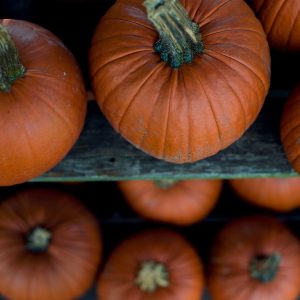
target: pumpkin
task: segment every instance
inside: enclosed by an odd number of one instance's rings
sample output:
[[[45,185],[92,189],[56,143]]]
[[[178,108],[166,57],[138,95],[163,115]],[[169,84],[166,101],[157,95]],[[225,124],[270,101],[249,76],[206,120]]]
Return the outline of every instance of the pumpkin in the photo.
[[[285,152],[289,161],[295,170],[300,174],[300,85],[299,85],[293,92],[290,96],[284,108],[282,115],[280,129],[281,140],[283,144]]]
[[[134,300],[155,300],[164,299],[177,300],[181,299],[190,300],[200,300],[204,285],[204,280],[202,264],[193,247],[178,234],[169,230],[159,229],[157,230],[150,230],[139,233],[129,238],[116,248],[109,259],[98,281],[97,291],[98,299],[105,300],[127,299]]]
[[[5,19],[0,21],[0,71],[1,75],[0,82],[0,126],[1,130],[0,137],[0,186],[11,185],[26,181],[42,174],[53,167],[61,161],[77,140],[83,126],[86,113],[87,104],[85,87],[78,67],[72,55],[57,37],[48,31],[29,22]]]
[[[0,205],[0,245],[1,249],[0,272],[0,293],[11,300],[71,300],[76,299],[84,293],[92,284],[99,264],[101,251],[101,244],[98,225],[96,220],[84,206],[70,195],[57,190],[51,189],[32,188],[18,192]]]
[[[240,197],[256,205],[267,208],[275,210],[275,211],[284,212],[292,210],[300,206],[300,178],[266,178],[262,179],[239,179],[231,180],[230,183],[231,186]]]
[[[300,281],[300,246],[296,237],[282,224],[274,218],[262,216],[249,216],[234,221],[223,228],[219,234],[214,244],[210,260],[208,283],[209,290],[213,300],[255,300],[259,299],[286,300],[296,300],[299,293]]]
[[[102,111],[115,130],[136,147],[153,156],[174,163],[193,162],[212,155],[225,148],[237,140],[257,117],[269,88],[270,66],[269,48],[262,27],[247,4],[241,0],[185,0],[180,4],[179,0],[146,0],[144,6],[142,0],[118,0],[101,20],[94,35],[90,52],[90,70],[95,97]]]
[[[222,185],[222,180],[186,180],[178,181],[166,180],[148,181],[120,181],[118,185],[125,198],[134,210],[143,217],[157,221],[161,221],[178,225],[189,225],[202,219],[208,215],[215,205],[220,194]]]
[[[258,17],[261,21],[267,35],[269,43],[272,47],[277,48],[282,50],[293,51],[300,51],[300,4],[299,0],[253,0],[253,6],[256,13]]]

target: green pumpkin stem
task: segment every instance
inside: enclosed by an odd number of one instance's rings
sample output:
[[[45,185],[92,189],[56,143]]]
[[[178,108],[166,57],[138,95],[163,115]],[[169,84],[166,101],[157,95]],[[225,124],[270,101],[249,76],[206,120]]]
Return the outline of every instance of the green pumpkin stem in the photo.
[[[135,282],[141,291],[150,293],[154,293],[157,289],[161,288],[165,288],[169,286],[169,276],[168,272],[166,268],[162,263],[151,260],[147,261],[145,261],[141,264],[137,274]]]
[[[155,51],[159,53],[162,61],[166,62],[173,68],[178,68],[185,63],[191,63],[195,55],[203,53],[204,47],[201,37],[199,25],[192,21],[184,8],[181,4],[179,0],[144,0],[144,6],[146,7],[148,18],[151,21],[158,32],[159,36],[159,40],[155,43],[154,47]]]
[[[172,187],[177,183],[179,182],[178,180],[168,179],[163,179],[161,180],[155,180],[154,182],[155,186],[161,189],[168,189]]]
[[[261,282],[262,283],[266,283],[270,282],[275,279],[276,276],[278,272],[280,263],[281,261],[281,257],[280,255],[276,253],[272,253],[271,255],[261,255],[254,257],[250,263],[250,271],[251,277]]]
[[[43,252],[47,251],[48,248],[51,240],[52,235],[50,231],[48,229],[41,227],[37,226],[39,227],[36,227],[28,234],[27,239],[26,249],[33,252]]]
[[[18,51],[16,47],[14,42],[10,36],[6,28],[2,25],[0,25],[0,91],[5,92],[9,92],[14,82],[25,74],[25,68],[21,63],[19,57]]]

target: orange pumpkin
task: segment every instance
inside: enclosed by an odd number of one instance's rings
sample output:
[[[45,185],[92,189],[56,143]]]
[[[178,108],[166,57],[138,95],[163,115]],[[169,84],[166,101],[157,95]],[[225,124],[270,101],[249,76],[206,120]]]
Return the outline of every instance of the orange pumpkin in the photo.
[[[300,51],[300,4],[299,0],[253,0],[254,9],[262,23],[268,38],[268,40],[271,46],[282,50],[295,51]]]
[[[275,219],[269,217],[259,216],[253,216],[238,219],[228,225],[221,231],[214,244],[210,261],[210,273],[208,279],[208,286],[213,300],[256,300],[260,299],[285,300],[295,300],[299,294],[300,284],[300,247],[298,239],[282,224]]]
[[[281,138],[284,148],[286,154],[288,159],[295,170],[300,174],[300,84],[294,91],[289,98],[284,108],[281,121],[281,125],[280,130]]]
[[[14,300],[72,300],[82,295],[92,284],[100,261],[101,247],[98,225],[93,216],[75,199],[71,196],[62,192],[51,189],[44,189],[37,188],[21,191],[0,205],[0,246],[1,250],[0,271],[0,293],[9,299]]]
[[[0,20],[0,71],[2,75],[0,79],[0,125],[1,129],[0,140],[0,186],[17,184],[28,180],[40,175],[50,169],[61,161],[77,140],[83,126],[86,113],[87,100],[84,84],[78,67],[72,55],[57,37],[48,31],[34,24],[23,21],[11,20]]]
[[[145,0],[148,14],[141,0],[118,0],[102,19],[95,32],[90,53],[90,70],[95,97],[103,112],[115,130],[134,145],[152,156],[174,163],[193,162],[212,155],[225,148],[238,139],[253,122],[261,108],[269,88],[270,66],[269,49],[263,29],[251,10],[243,0],[190,0],[182,1],[182,6],[178,0]]]
[[[282,212],[289,211],[294,209],[300,206],[300,178],[265,178],[263,179],[241,179],[231,180],[230,183],[231,187],[235,190],[240,197],[256,205]]]
[[[155,300],[159,299],[186,300],[199,300],[202,294],[204,285],[204,280],[202,264],[194,249],[177,233],[165,230],[148,230],[140,233],[128,239],[115,249],[108,261],[102,273],[98,282],[98,299],[105,300],[130,299],[131,300]]]
[[[142,216],[149,219],[180,225],[188,225],[196,222],[206,217],[215,205],[220,194],[222,185],[222,180],[185,180],[181,181],[167,180],[160,180],[156,181],[122,181],[118,184],[126,199],[133,209]]]

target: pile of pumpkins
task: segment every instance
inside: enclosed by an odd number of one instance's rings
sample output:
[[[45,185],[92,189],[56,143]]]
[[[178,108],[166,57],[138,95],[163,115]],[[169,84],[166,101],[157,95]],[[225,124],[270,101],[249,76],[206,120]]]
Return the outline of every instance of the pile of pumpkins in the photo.
[[[90,73],[94,94],[102,111],[114,129],[136,147],[157,158],[173,163],[191,163],[215,154],[235,142],[257,118],[269,89],[270,81],[270,62],[269,45],[282,51],[300,52],[300,2],[296,0],[253,0],[253,7],[260,22],[251,9],[243,0],[186,0],[181,3],[177,0],[117,0],[100,22],[94,34],[89,57]],[[114,250],[98,277],[97,291],[100,300],[141,299],[172,299],[199,300],[203,292],[206,277],[211,299],[222,300],[280,299],[293,300],[300,294],[300,245],[298,239],[278,220],[264,216],[251,216],[235,220],[223,228],[217,237],[212,249],[206,275],[200,258],[193,246],[177,233],[168,229],[149,230],[128,238]],[[80,134],[86,117],[87,95],[80,70],[73,56],[58,38],[38,25],[23,21],[0,19],[0,187],[24,182],[44,173],[61,161],[73,146]],[[72,300],[84,294],[94,281],[100,264],[103,247],[98,223],[92,214],[74,197],[61,191],[40,189],[29,189],[18,193],[0,204],[0,293],[9,299],[26,300]],[[220,180],[196,180],[182,181],[162,180],[120,182],[119,186],[133,209],[145,218],[175,225],[190,225],[203,219],[215,206],[223,185]],[[258,205],[278,211],[289,211],[300,206],[298,178],[288,179],[254,179],[232,180],[231,185],[241,197]],[[283,111],[281,125],[281,138],[288,158],[296,171],[300,173],[300,86],[290,96]]]
[[[268,215],[253,215],[240,217],[229,222],[213,238],[213,244],[209,248],[211,236],[208,241],[192,227],[197,247],[179,233],[179,226],[193,224],[203,219],[214,206],[220,193],[222,181],[192,180],[191,181],[119,182],[119,188],[128,202],[141,216],[160,222],[159,228],[149,228],[126,238],[117,246],[103,263],[103,249],[107,247],[101,236],[100,224],[93,214],[71,193],[59,189],[35,187],[22,188],[0,203],[0,294],[8,299],[17,300],[59,300],[78,299],[96,282],[97,296],[99,300],[141,299],[154,300],[161,299],[200,300],[207,287],[212,300],[241,300],[262,299],[295,300],[300,293],[300,241],[288,228],[277,219]],[[274,203],[273,209],[284,211],[300,205],[300,179],[235,180],[230,183],[237,193],[245,196],[250,202],[251,196],[265,206],[268,200],[271,208],[273,193],[277,193],[282,203],[280,210],[278,203]],[[198,251],[202,249],[211,248],[204,265]],[[249,192],[253,187],[259,195]],[[289,199],[294,195],[294,200]]]
[[[263,104],[270,86],[270,61],[269,44],[283,51],[300,51],[300,23],[299,19],[300,3],[296,0],[253,0],[253,7],[262,23],[256,18],[252,9],[242,0],[188,0],[181,3],[177,0],[120,0],[115,3],[100,21],[91,44],[89,60],[91,82],[96,99],[102,111],[114,129],[132,144],[154,157],[173,163],[191,163],[215,154],[238,140],[255,120]],[[60,40],[51,33],[37,25],[25,21],[0,19],[0,171],[0,187],[21,183],[40,175],[50,169],[62,160],[77,140],[83,127],[87,109],[87,95],[80,70],[73,56]],[[282,115],[281,136],[288,158],[296,170],[300,172],[300,123],[300,87],[290,97]]]

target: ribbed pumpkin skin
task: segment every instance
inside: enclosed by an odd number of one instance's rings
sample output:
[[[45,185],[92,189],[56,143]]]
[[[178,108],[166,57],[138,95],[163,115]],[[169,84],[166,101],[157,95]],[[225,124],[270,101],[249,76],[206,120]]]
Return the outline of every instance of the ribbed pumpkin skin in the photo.
[[[0,24],[4,25],[8,30],[18,49],[21,62],[27,70],[24,77],[16,80],[9,93],[0,92],[0,126],[1,130],[0,139],[0,186],[17,184],[38,176],[52,168],[61,161],[77,140],[85,121],[87,101],[85,89],[79,69],[72,55],[58,39],[50,32],[36,25],[24,21],[8,20],[0,20]]]
[[[184,240],[181,236],[174,232],[167,230],[160,229],[154,230],[144,231],[129,238],[116,248],[109,259],[99,279],[97,289],[98,299],[103,300],[118,300],[116,299],[145,300],[200,300],[203,292],[204,284],[204,277],[202,264],[197,254],[190,244]],[[154,293],[142,292],[135,283],[136,274],[141,263],[148,260],[153,260],[164,264],[169,272],[170,286],[157,289]]]
[[[291,234],[287,228],[275,219],[268,217],[255,216],[249,217],[241,218],[232,222],[222,230],[216,240],[211,254],[210,269],[210,273],[208,279],[208,287],[213,300],[270,300],[296,300],[299,293],[300,281],[300,246],[297,238]],[[270,254],[274,252],[281,255],[282,259],[276,276],[273,281],[266,283],[261,283],[249,276],[249,266],[250,262],[255,255]]]
[[[92,285],[99,263],[102,246],[100,240],[98,225],[94,217],[75,199],[71,196],[62,192],[51,189],[29,189],[20,192],[0,205],[0,245],[1,249],[0,272],[0,293],[9,299],[14,300],[71,300],[76,299],[84,293]],[[47,253],[33,253],[25,249],[25,236],[36,226],[43,226],[52,232],[52,237]]]
[[[270,46],[283,50],[292,51],[300,51],[300,4],[299,0],[253,0],[254,9],[258,17],[261,21],[267,35]]]
[[[286,103],[282,114],[280,130],[281,140],[283,144],[284,149],[288,159],[295,170],[300,174],[300,84],[293,92]]]
[[[245,131],[255,119],[262,106],[269,87],[270,65],[269,50],[263,29],[251,10],[242,0],[187,0],[182,3],[193,21],[199,24],[205,47],[204,53],[196,57],[191,64],[186,64],[177,69],[173,69],[161,60],[153,49],[153,45],[158,39],[158,35],[147,17],[146,12],[141,0],[119,0],[102,19],[95,32],[90,53],[90,68],[94,92],[101,109],[115,130],[130,142],[152,156],[174,163],[193,162],[212,155],[236,141]]]
[[[174,186],[167,189],[158,188],[153,181],[122,181],[117,184],[123,193],[125,198],[133,209],[139,214],[144,217],[150,219],[178,225],[189,225],[198,221],[207,216],[216,204],[222,188],[222,180],[185,180],[177,182]]]
[[[256,205],[275,210],[281,212],[286,212],[295,209],[300,206],[300,178],[266,178],[262,179],[241,179],[231,180],[230,183],[231,186],[236,192],[240,197]]]

